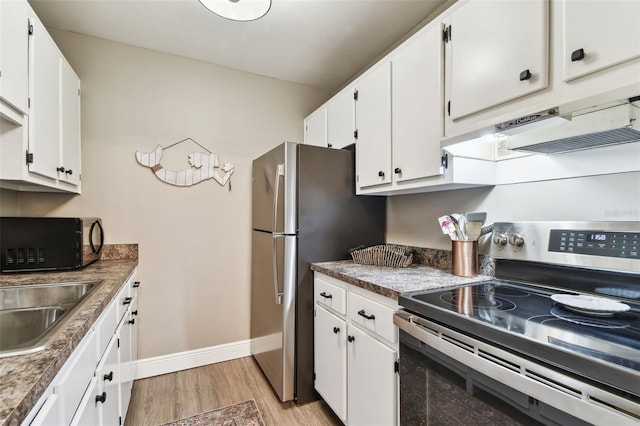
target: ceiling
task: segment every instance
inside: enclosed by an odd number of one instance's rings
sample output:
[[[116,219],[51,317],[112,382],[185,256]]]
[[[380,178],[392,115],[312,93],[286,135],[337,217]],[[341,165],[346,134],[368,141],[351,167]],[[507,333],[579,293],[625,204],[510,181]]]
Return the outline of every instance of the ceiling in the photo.
[[[236,22],[222,18],[207,10],[196,0],[29,0],[30,4],[46,26],[74,32],[195,59],[257,74],[334,91],[374,60],[448,0],[274,0],[269,13],[259,20],[250,22]]]

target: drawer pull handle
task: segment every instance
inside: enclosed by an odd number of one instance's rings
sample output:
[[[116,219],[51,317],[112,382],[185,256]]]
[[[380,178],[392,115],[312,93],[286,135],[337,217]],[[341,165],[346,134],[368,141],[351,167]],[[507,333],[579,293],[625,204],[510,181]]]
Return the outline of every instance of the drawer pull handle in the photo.
[[[574,62],[580,61],[584,59],[585,58],[585,54],[584,49],[580,48],[572,52],[571,57],[571,61]]]
[[[323,298],[330,299],[332,298],[332,295],[330,294],[325,293],[327,292],[321,292],[320,294]]]
[[[349,335],[347,339],[349,343],[350,342],[353,342],[355,339],[355,337],[351,335]]]
[[[123,305],[127,305],[131,303],[132,298],[130,297],[125,297],[123,301]]]
[[[373,320],[375,319],[375,315],[374,314],[368,315],[366,314],[364,309],[358,311],[358,315],[359,315],[369,320]]]
[[[113,371],[109,371],[111,372],[108,374],[104,374],[103,379],[105,381],[112,381],[113,379]]]
[[[133,316],[137,316],[138,314],[138,310],[134,310],[136,311],[132,311],[131,313]]]
[[[340,328],[338,327],[333,327],[333,331],[336,335],[337,334],[340,332]]]
[[[136,281],[133,283],[133,287],[135,288],[138,288],[140,285],[140,281]]]
[[[95,398],[95,402],[97,403],[99,402],[104,403],[106,400],[107,396],[106,392],[104,392],[101,394],[96,396]]]

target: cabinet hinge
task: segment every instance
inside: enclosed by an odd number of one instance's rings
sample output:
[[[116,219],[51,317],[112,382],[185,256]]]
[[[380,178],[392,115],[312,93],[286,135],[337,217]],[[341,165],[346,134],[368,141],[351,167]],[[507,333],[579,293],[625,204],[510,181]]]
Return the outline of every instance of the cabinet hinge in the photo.
[[[29,152],[30,151],[26,151],[26,164],[30,164],[34,162],[34,154]]]
[[[316,374],[314,371],[313,375],[313,379],[315,382],[316,378]]]
[[[358,90],[355,90],[354,93],[354,100],[357,101],[358,99]]]
[[[358,129],[354,130],[354,138],[357,139],[358,139],[358,130],[356,130]]]
[[[29,20],[28,27],[28,35],[30,36],[34,34],[34,30],[33,23],[32,25],[30,21]]]
[[[451,25],[448,26],[444,28],[442,38],[443,42],[447,43],[450,41],[451,41],[452,30],[451,29]]]
[[[394,366],[394,371],[395,373],[399,373],[399,361],[395,361]]]
[[[28,108],[30,108],[31,100],[29,96],[28,101]]]
[[[120,348],[120,340],[118,337],[117,342],[117,347]]]
[[[122,426],[122,416],[119,416],[119,426]]]
[[[447,103],[447,113],[450,118],[451,115],[451,103],[450,99]]]
[[[446,152],[442,155],[441,160],[441,166],[446,170],[448,167],[448,155]]]

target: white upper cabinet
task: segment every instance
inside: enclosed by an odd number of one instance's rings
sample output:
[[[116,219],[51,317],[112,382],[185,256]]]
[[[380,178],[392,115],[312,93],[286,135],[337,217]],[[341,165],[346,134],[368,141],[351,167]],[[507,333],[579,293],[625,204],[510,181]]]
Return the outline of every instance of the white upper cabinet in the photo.
[[[327,145],[327,129],[326,114],[327,112],[325,107],[322,107],[315,111],[304,120],[304,143],[308,145],[312,145],[326,147]]]
[[[327,142],[329,147],[338,148],[343,148],[355,142],[354,135],[354,111],[355,107],[354,100],[354,92],[352,86],[342,90],[327,103]]]
[[[445,109],[450,120],[456,120],[546,88],[548,84],[549,38],[549,5],[547,0],[495,1],[469,0],[453,12],[448,19],[445,29],[446,51],[446,73],[447,81]]]
[[[80,185],[81,156],[80,83],[80,79],[68,63],[62,58],[59,66],[61,66],[60,85],[61,89],[60,98],[61,106],[60,110],[61,142],[60,167],[65,169],[59,172],[59,178],[75,185]]]
[[[391,182],[391,62],[385,61],[356,84],[356,154],[357,186],[361,188],[376,185],[385,184]]]
[[[22,113],[28,113],[28,49],[29,29],[28,6],[26,1],[8,1],[2,0],[0,4],[0,99]]]
[[[633,0],[587,1],[562,0],[564,21],[563,26],[564,81],[569,81],[618,64],[640,57],[640,1]]]
[[[61,70],[60,55],[57,46],[42,24],[38,19],[30,19],[34,34],[30,38],[30,50],[31,60],[30,75],[31,108],[29,124],[29,153],[31,157],[28,166],[29,172],[38,174],[53,179],[58,179],[60,163],[60,83]]]
[[[392,71],[392,150],[394,181],[401,182],[442,174],[440,140],[443,136],[442,119],[442,88],[443,54],[440,27],[434,26],[391,56]]]

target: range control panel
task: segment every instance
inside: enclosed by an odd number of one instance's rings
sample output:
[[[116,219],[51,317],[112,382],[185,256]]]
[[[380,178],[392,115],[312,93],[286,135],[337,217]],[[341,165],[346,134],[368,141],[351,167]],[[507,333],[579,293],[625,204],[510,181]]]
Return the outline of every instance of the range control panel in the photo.
[[[479,239],[480,253],[498,259],[519,260],[624,272],[640,273],[640,221],[632,222],[573,222],[548,221],[544,222],[495,222],[490,238]]]
[[[548,250],[552,252],[569,253],[624,258],[640,259],[640,233],[632,232],[613,232],[593,230],[568,230],[552,229],[550,232],[549,245]]]

